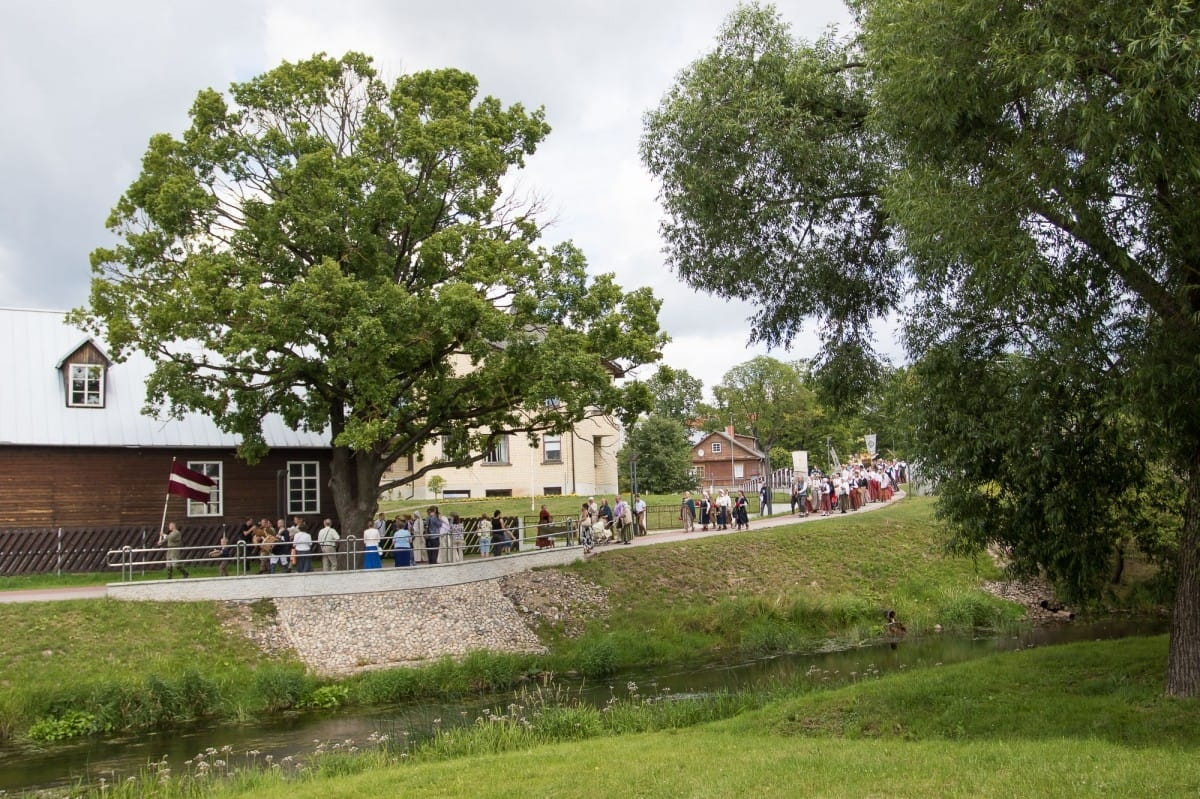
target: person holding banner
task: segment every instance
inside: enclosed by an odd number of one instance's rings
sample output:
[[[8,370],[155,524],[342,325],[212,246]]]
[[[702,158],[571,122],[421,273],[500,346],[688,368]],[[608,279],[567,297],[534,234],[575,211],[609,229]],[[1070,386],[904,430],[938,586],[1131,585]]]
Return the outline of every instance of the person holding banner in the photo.
[[[170,522],[165,530],[161,531],[158,542],[160,546],[166,545],[166,567],[167,579],[172,579],[174,570],[177,566],[184,579],[189,576],[187,571],[184,567],[182,554],[183,538],[182,534],[175,522]]]

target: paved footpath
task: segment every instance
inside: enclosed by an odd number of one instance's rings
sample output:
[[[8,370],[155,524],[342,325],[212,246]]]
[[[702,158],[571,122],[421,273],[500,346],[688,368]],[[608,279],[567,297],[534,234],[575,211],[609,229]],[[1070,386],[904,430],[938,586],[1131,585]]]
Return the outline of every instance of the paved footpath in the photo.
[[[105,585],[39,589],[0,591],[0,603],[34,602],[39,601],[102,598],[108,593]]]
[[[30,602],[81,599],[103,598],[108,595],[106,585],[58,588],[0,591],[0,603]],[[712,527],[708,531],[701,530],[698,522],[693,533],[686,533],[681,529],[657,531],[633,539],[630,546],[637,547],[739,533],[732,526],[726,530],[718,530]],[[816,523],[825,519],[841,518],[842,514],[836,512],[825,518],[818,513],[802,517],[788,512],[785,503],[781,512],[769,517],[754,517],[750,523],[750,530],[762,529],[794,524]],[[903,498],[905,493],[898,490],[889,502],[870,503],[859,510],[845,514],[851,516],[881,509]],[[611,542],[596,547],[590,557],[598,556],[611,549],[623,547],[619,541]]]

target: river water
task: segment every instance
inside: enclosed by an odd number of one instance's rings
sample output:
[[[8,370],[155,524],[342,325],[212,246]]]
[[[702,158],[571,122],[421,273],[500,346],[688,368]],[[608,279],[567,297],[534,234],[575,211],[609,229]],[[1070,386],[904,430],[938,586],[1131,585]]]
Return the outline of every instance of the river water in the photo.
[[[346,712],[291,714],[251,724],[224,724],[178,732],[156,733],[118,738],[93,738],[84,742],[37,751],[13,748],[0,749],[0,793],[74,785],[104,776],[110,782],[124,779],[165,756],[174,768],[207,749],[230,751],[229,761],[239,763],[308,755],[319,742],[365,742],[375,734],[414,741],[431,734],[435,728],[473,722],[477,717],[521,700],[515,692],[471,698],[452,703],[418,704]],[[643,696],[668,693],[676,698],[814,680],[837,684],[903,670],[951,663],[1028,647],[1163,633],[1169,628],[1165,620],[1117,619],[1090,623],[1070,623],[1021,629],[1013,634],[973,638],[936,634],[903,640],[892,646],[885,642],[735,663],[662,667],[620,673],[600,681],[556,680],[553,687],[575,699],[601,706],[613,696],[624,698],[633,689]]]

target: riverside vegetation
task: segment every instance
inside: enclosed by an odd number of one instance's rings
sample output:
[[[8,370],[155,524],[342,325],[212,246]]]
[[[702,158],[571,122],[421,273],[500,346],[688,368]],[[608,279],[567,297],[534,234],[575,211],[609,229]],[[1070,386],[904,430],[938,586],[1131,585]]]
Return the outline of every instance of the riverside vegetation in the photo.
[[[338,681],[316,678],[285,651],[268,656],[222,623],[227,609],[218,602],[155,606],[99,600],[0,606],[0,618],[10,633],[0,645],[0,731],[6,738],[54,740],[84,733],[129,729],[181,727],[200,719],[247,719],[293,708],[381,704],[423,697],[446,697],[515,686],[530,672],[578,672],[598,678],[626,666],[803,651],[831,639],[851,643],[881,635],[880,608],[896,608],[914,636],[939,624],[949,632],[1014,624],[1023,610],[980,591],[979,584],[998,575],[991,561],[945,557],[928,500],[910,500],[879,513],[627,551],[617,550],[569,569],[608,590],[611,607],[589,619],[575,638],[548,624],[540,631],[550,650],[546,656],[472,655],[457,663],[443,659],[424,668],[373,672]],[[1094,731],[1100,698],[1130,718],[1094,745],[1129,781],[1144,773],[1188,775],[1189,769],[1103,751],[1107,747],[1165,741],[1171,746],[1188,746],[1196,722],[1196,703],[1161,701],[1162,639],[1093,646],[1086,674],[1055,672],[1005,688],[1005,680],[1030,671],[1029,659],[1014,667],[1002,658],[944,669],[958,676],[907,674],[870,683],[873,694],[860,685],[812,695],[798,687],[691,702],[624,700],[601,712],[557,702],[497,712],[485,723],[440,734],[414,751],[384,742],[370,753],[318,752],[302,775],[361,773],[369,783],[374,765],[521,749],[540,743],[588,738],[587,746],[551,758],[577,764],[592,762],[601,750],[643,763],[630,773],[654,774],[651,756],[633,755],[630,746],[647,746],[662,763],[674,762],[704,736],[725,753],[720,737],[734,735],[740,755],[727,763],[753,786],[761,776],[756,761],[773,751],[764,736],[773,730],[826,741],[809,752],[828,748],[828,736],[897,739],[919,743],[930,738],[980,739],[985,750],[1002,740],[1018,760],[1038,760],[1023,739]],[[685,747],[677,739],[638,745],[597,735],[690,727]],[[505,795],[495,772],[530,757],[527,752],[493,760],[475,783],[481,795]],[[705,781],[714,793],[696,793],[692,765],[675,774],[678,793],[712,796],[732,776]],[[825,755],[820,773],[839,776],[830,763],[881,757],[853,746]],[[267,790],[271,775],[244,768],[221,784]],[[576,795],[549,784],[570,774],[528,761],[531,772],[547,777],[546,793]],[[1097,700],[1067,713],[1061,681]],[[962,778],[960,758],[984,758],[969,746],[950,759],[944,777]],[[180,784],[156,771],[152,778],[166,792],[194,785],[195,770]],[[467,774],[475,759],[444,772],[438,763],[419,766],[433,774]],[[1060,659],[1075,646],[1017,656]],[[815,703],[806,710],[780,710],[794,702]],[[757,715],[761,722],[734,732],[720,725],[747,725]],[[265,618],[274,606],[265,601],[254,607]],[[911,771],[906,779],[919,786],[923,770]],[[611,775],[595,774],[599,794]],[[373,794],[365,784],[344,796]],[[695,724],[728,718],[713,728]]]

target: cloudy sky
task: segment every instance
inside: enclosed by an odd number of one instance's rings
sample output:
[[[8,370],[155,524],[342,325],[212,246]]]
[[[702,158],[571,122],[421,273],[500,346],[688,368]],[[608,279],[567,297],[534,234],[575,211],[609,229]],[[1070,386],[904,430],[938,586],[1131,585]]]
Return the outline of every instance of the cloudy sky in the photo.
[[[356,50],[372,55],[384,76],[450,65],[476,74],[483,92],[506,102],[545,107],[552,133],[529,163],[520,185],[544,199],[553,222],[545,243],[570,239],[583,249],[594,272],[613,271],[624,286],[650,285],[665,302],[660,323],[673,338],[664,360],[703,379],[707,391],[731,367],[767,350],[747,345],[749,307],[712,299],[683,287],[664,265],[657,229],[661,213],[654,184],[637,157],[642,115],[659,101],[679,70],[708,50],[735,0],[443,0],[434,3],[405,0],[210,0],[206,2],[147,0],[5,0],[0,6],[0,108],[5,109],[0,144],[0,306],[65,310],[85,303],[89,278],[88,252],[108,241],[103,221],[135,175],[151,134],[183,131],[187,111],[198,91],[206,86],[222,90],[289,60]],[[838,0],[796,0],[778,5],[800,37],[815,38],[830,25],[846,25],[849,15]],[[815,340],[805,336],[779,358],[808,357],[816,352]]]

